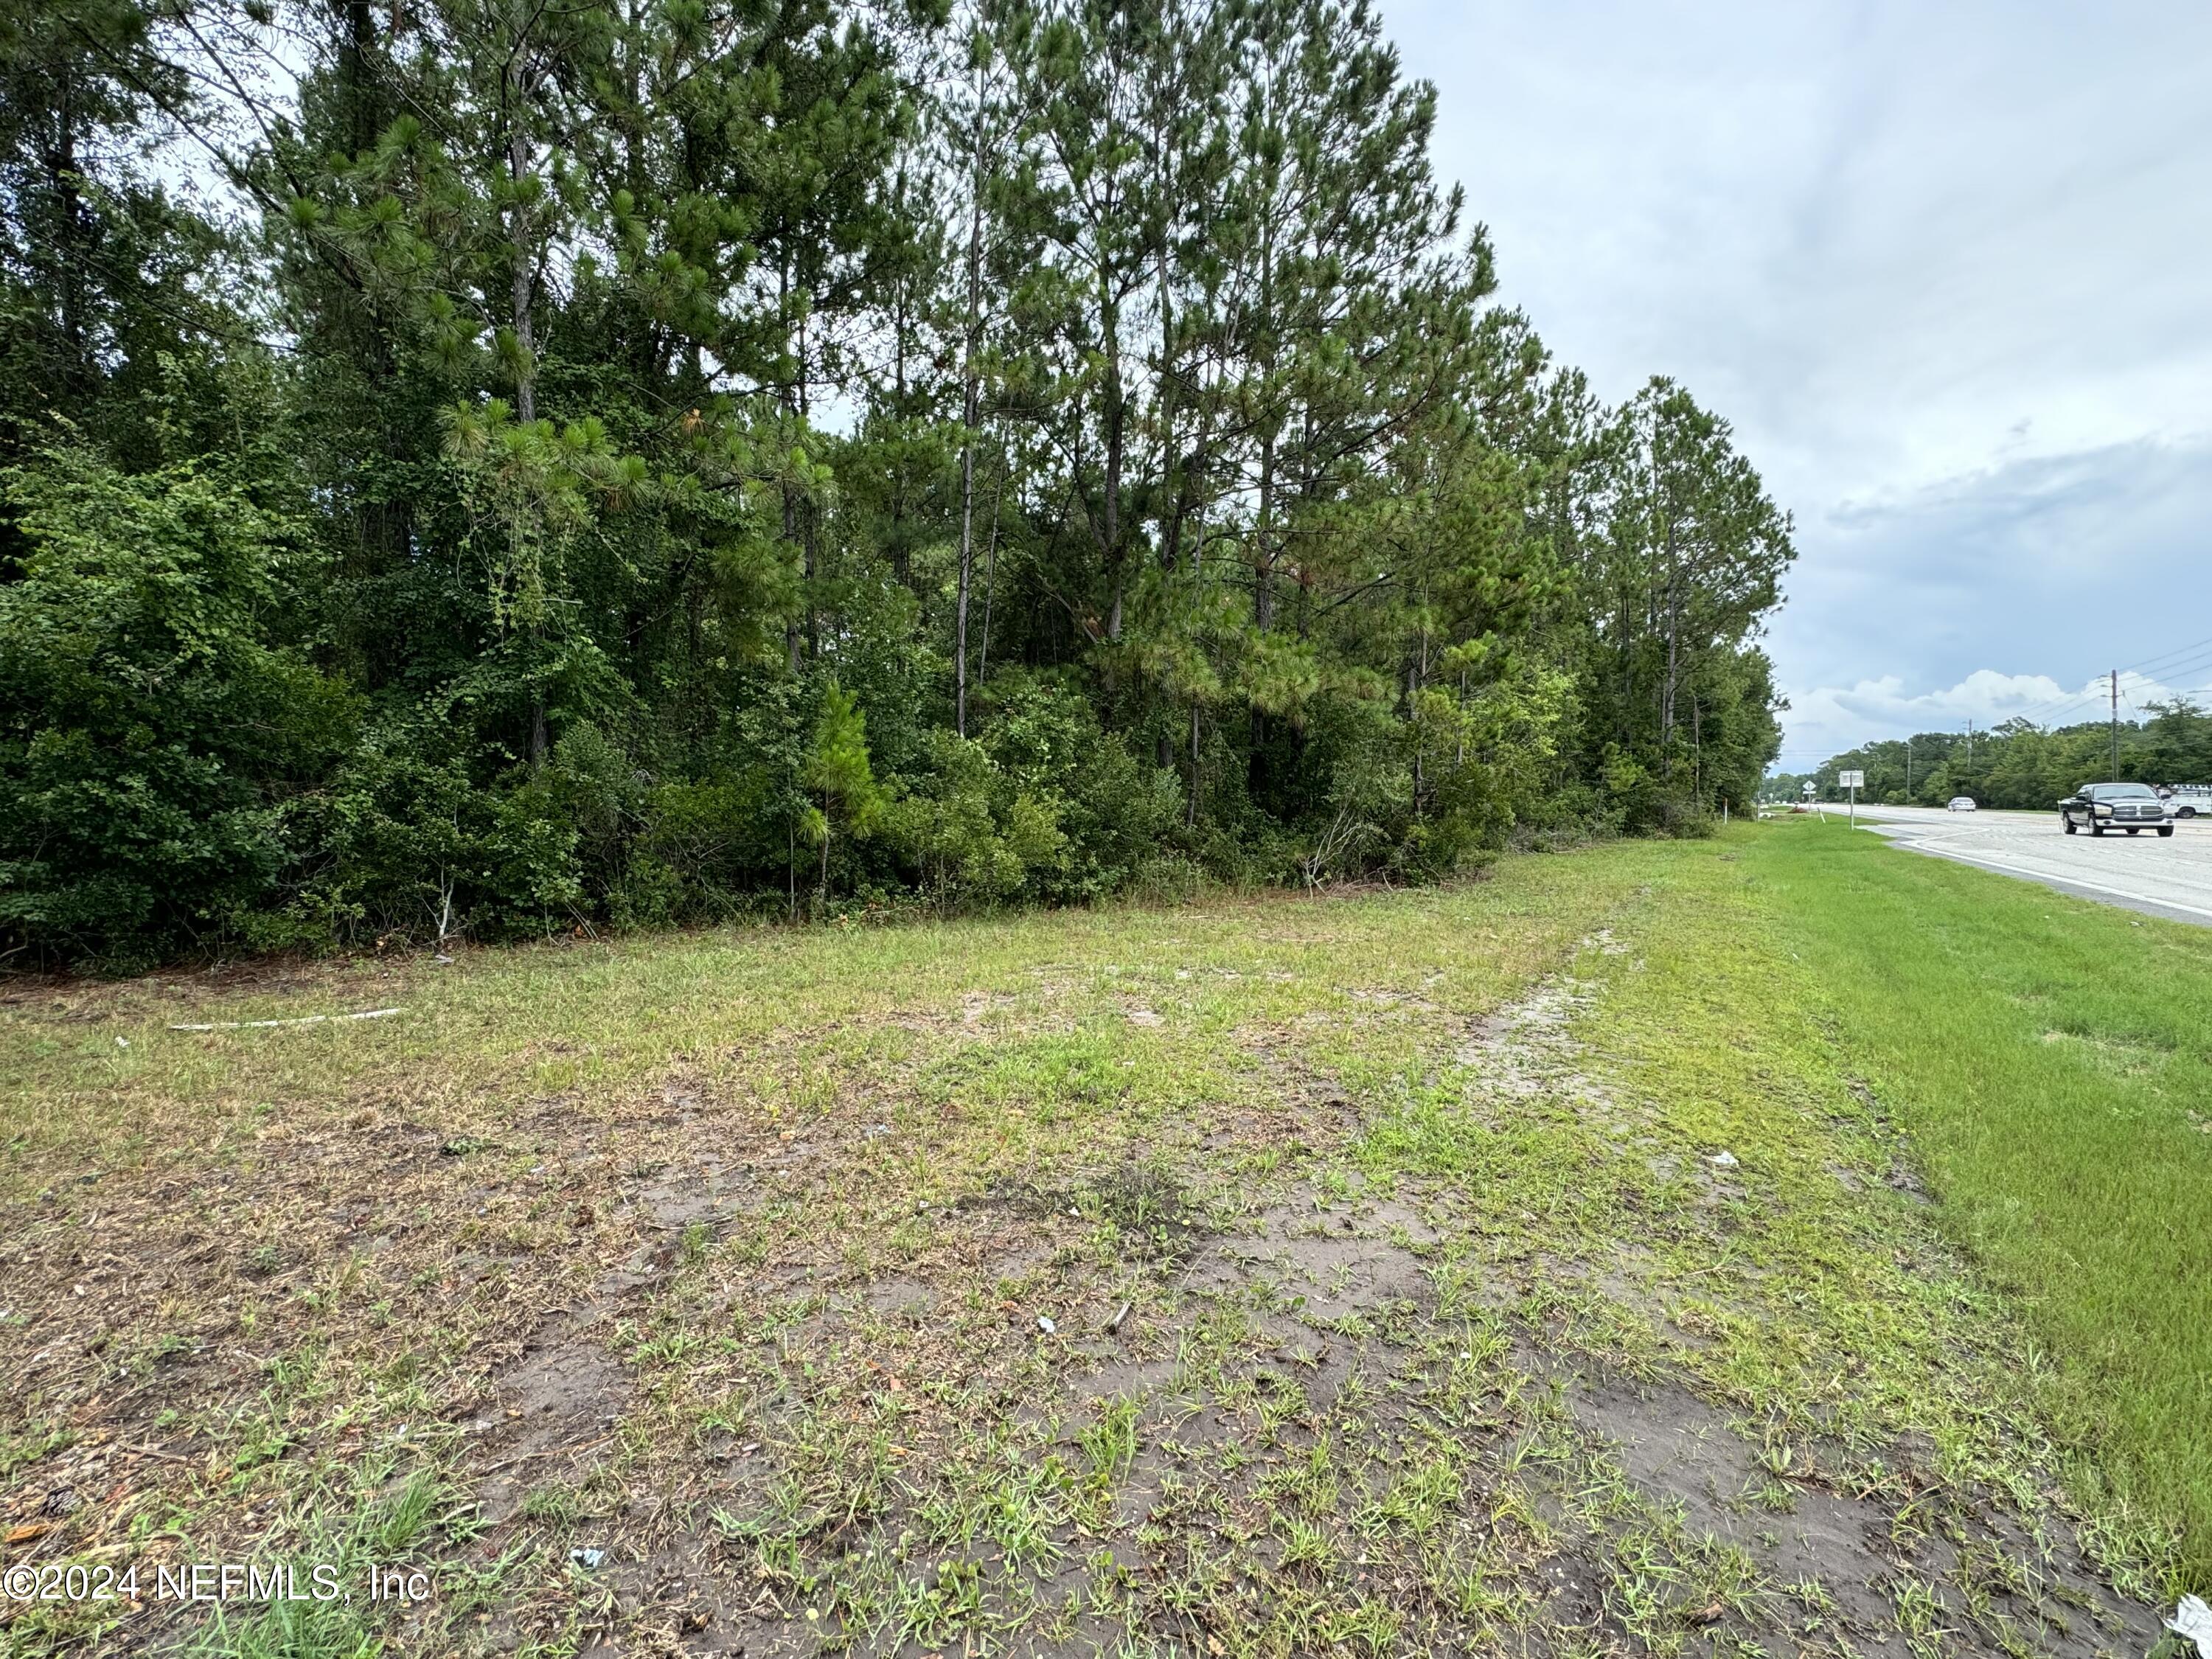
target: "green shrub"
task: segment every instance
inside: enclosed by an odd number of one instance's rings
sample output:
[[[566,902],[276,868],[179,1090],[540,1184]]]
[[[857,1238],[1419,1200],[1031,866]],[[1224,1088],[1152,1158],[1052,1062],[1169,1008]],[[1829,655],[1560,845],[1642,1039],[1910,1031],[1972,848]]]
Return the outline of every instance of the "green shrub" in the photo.
[[[1013,899],[1033,879],[1050,881],[1068,854],[1069,842],[1057,824],[1057,808],[1024,789],[998,765],[983,744],[938,731],[925,740],[931,768],[886,806],[883,828],[885,839],[898,850],[921,891],[940,907],[961,908]]]
[[[298,526],[240,487],[185,467],[127,476],[86,450],[63,447],[0,473],[7,526],[0,583],[0,951],[43,960],[138,965],[188,949],[246,939],[247,920],[276,895],[287,860],[278,809],[343,750],[355,714],[349,693],[265,637],[277,597],[276,568],[291,554]],[[247,943],[275,942],[265,927]]]
[[[1181,826],[1182,793],[1177,776],[1133,757],[1121,734],[1105,732],[1089,701],[1054,680],[1040,676],[1009,673],[994,681],[991,705],[980,737],[980,746],[1019,794],[1026,795],[1066,841],[1056,859],[1033,866],[1028,890],[1037,898],[1054,902],[1081,902],[1118,891]]]
[[[404,735],[365,745],[348,759],[327,791],[295,804],[286,826],[309,874],[291,907],[302,923],[339,942],[397,938],[422,942],[467,935],[495,939],[546,933],[573,923],[585,915],[585,895],[578,857],[579,831],[554,811],[544,790],[478,787],[458,759],[433,757]]]

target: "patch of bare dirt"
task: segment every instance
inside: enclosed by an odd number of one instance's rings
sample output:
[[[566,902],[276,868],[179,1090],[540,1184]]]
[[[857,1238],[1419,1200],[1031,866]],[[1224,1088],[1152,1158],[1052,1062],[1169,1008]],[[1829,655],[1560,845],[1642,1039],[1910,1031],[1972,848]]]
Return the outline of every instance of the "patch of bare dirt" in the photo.
[[[1961,1537],[1929,1536],[1899,1517],[1917,1489],[1933,1489],[1932,1477],[1916,1476],[1910,1461],[1884,1492],[1853,1492],[1813,1470],[1762,1468],[1759,1448],[1728,1415],[1674,1382],[1577,1379],[1566,1391],[1576,1420],[1640,1490],[1676,1512],[1691,1534],[1723,1540],[1746,1553],[1778,1586],[1818,1583],[1833,1602],[1815,1639],[1781,1614],[1746,1632],[1778,1654],[1832,1653],[1837,1633],[1847,1637],[1853,1652],[1903,1656],[1911,1650],[1899,1626],[1899,1597],[1909,1583],[1929,1586],[1943,1608],[1944,1653],[1997,1657],[2009,1652],[1984,1621],[1960,1618],[1955,1579],[1963,1548],[2002,1547],[2015,1564],[2035,1554],[2014,1528],[1990,1516],[1978,1517]],[[1989,1584],[1998,1613],[2041,1654],[2069,1659],[2142,1650],[2159,1638],[2155,1617],[2124,1601],[2098,1578],[2069,1538],[2029,1582]]]
[[[541,1323],[514,1362],[498,1371],[494,1389],[494,1417],[472,1449],[480,1467],[476,1490],[486,1525],[495,1529],[514,1518],[528,1490],[549,1480],[576,1480],[585,1475],[613,1437],[616,1426],[632,1400],[631,1382],[623,1366],[588,1330],[588,1325],[557,1312]]]
[[[1832,1655],[1839,1632],[1853,1653],[1905,1656],[1912,1650],[1901,1627],[1903,1604],[1915,1593],[1932,1594],[1947,1654],[1995,1656],[2029,1649],[2063,1659],[2142,1651],[2160,1634],[2155,1615],[2118,1597],[2083,1555],[2070,1528],[2053,1517],[2043,1544],[2031,1544],[2007,1511],[1915,1474],[1910,1449],[1897,1460],[1902,1472],[1881,1491],[1856,1491],[1812,1468],[1762,1465],[1761,1449],[1727,1415],[1674,1380],[1586,1377],[1576,1360],[1537,1342],[1522,1351],[1539,1370],[1560,1377],[1577,1425],[1643,1492],[1677,1515],[1691,1539],[1711,1539],[1743,1551],[1778,1586],[1817,1584],[1830,1600],[1812,1634],[1782,1607],[1748,1624],[1716,1607],[1713,1624],[1734,1624],[1771,1653]],[[1562,974],[1477,1025],[1454,1058],[1473,1073],[1469,1104],[1480,1112],[1502,1103],[1562,1103],[1638,1151],[1656,1146],[1643,1119],[1583,1072],[1571,1025],[1592,999],[1591,988]],[[1649,1153],[1648,1164],[1660,1178],[1694,1180],[1702,1209],[1748,1195],[1729,1157]],[[1680,1338],[1648,1292],[1615,1270],[1599,1278],[1607,1296],[1659,1318],[1671,1340]],[[1887,1183],[1923,1204],[1927,1194],[1901,1156],[1892,1157]],[[1950,1532],[1930,1534],[1908,1512],[1933,1492]],[[1964,1617],[1960,1585],[1975,1582],[1994,1604],[1996,1616]],[[1578,1549],[1584,1570],[1602,1576],[1607,1549],[1596,1540]],[[1613,956],[1626,952],[1603,931],[1583,943]],[[1840,1185],[1861,1191],[1857,1176],[1830,1166]],[[1990,1632],[2008,1626],[2016,1640],[2011,1648]]]
[[[1430,1299],[1430,1284],[1418,1256],[1398,1239],[1433,1243],[1438,1235],[1414,1207],[1395,1199],[1342,1209],[1322,1208],[1308,1194],[1306,1201],[1272,1205],[1250,1218],[1244,1231],[1218,1238],[1192,1263],[1182,1281],[1182,1289],[1215,1294],[1264,1285],[1295,1307],[1302,1322],[1316,1327],[1405,1301]]]

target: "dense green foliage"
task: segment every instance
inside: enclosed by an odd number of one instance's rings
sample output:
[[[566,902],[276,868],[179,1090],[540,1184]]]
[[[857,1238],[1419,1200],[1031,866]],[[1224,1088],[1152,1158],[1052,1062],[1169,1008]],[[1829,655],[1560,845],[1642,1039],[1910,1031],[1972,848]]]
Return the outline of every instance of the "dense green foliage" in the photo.
[[[9,354],[0,407],[0,951],[16,961],[143,961],[179,951],[498,935],[921,899],[948,905],[1082,899],[1131,885],[1443,874],[1522,835],[1688,830],[1753,793],[1776,744],[1771,676],[1756,640],[1791,554],[1789,528],[1719,420],[1664,380],[1608,410],[1492,294],[1492,251],[1428,162],[1434,92],[1405,78],[1365,0],[979,0],[952,15],[928,0],[653,0],[546,9],[444,0],[392,9],[356,0],[0,0],[0,298]]]
[[[1871,743],[1833,757],[1809,775],[1776,775],[1764,787],[1768,797],[1796,799],[1808,781],[1820,800],[1844,799],[1835,780],[1843,769],[1860,769],[1866,775],[1860,799],[1891,805],[1942,805],[1957,795],[1970,796],[1984,807],[2047,809],[2087,781],[2140,781],[2156,785],[2212,784],[2212,714],[2182,699],[2151,705],[2148,717],[2121,721],[2097,720],[2051,728],[2014,719],[1986,732],[1920,733],[1909,739]]]

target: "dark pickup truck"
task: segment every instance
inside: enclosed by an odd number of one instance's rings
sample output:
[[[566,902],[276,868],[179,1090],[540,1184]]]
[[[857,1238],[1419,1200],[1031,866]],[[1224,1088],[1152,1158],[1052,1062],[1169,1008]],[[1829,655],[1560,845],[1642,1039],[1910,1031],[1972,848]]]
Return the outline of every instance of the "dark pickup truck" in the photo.
[[[2122,829],[2131,836],[2146,828],[2154,828],[2160,836],[2172,836],[2174,826],[2167,821],[2166,807],[2154,789],[2145,784],[2110,782],[2084,785],[2058,804],[2064,831],[2069,835],[2086,826],[2093,836],[2103,836],[2108,829]]]

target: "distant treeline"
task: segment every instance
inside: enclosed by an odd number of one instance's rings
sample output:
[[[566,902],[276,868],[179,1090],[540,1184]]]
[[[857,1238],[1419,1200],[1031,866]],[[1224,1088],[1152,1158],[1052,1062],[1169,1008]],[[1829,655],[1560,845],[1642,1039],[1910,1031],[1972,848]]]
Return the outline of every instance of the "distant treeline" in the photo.
[[[1720,420],[1664,380],[1608,408],[1493,293],[1492,248],[1430,167],[1434,90],[1406,76],[1365,1],[647,0],[516,7],[459,0],[0,0],[0,962],[130,964],[181,953],[478,938],[878,904],[1058,902],[1201,880],[1431,879],[1524,836],[1686,830],[1752,796],[1777,744],[1769,663],[1754,643],[1791,556],[1790,528]]]
[[[1762,792],[1771,799],[1796,799],[1808,781],[1823,801],[1845,799],[1836,780],[1843,769],[1863,769],[1866,781],[1859,798],[1893,805],[1941,805],[1962,794],[1989,808],[2051,808],[2084,782],[2136,781],[2152,784],[2212,784],[2212,714],[2179,699],[2149,705],[2147,718],[2121,722],[2118,728],[2118,764],[2113,763],[2113,726],[2108,720],[2049,729],[2017,719],[1985,732],[1920,733],[1907,740],[1875,743],[1836,756],[1810,774],[1779,774],[1768,780]]]

